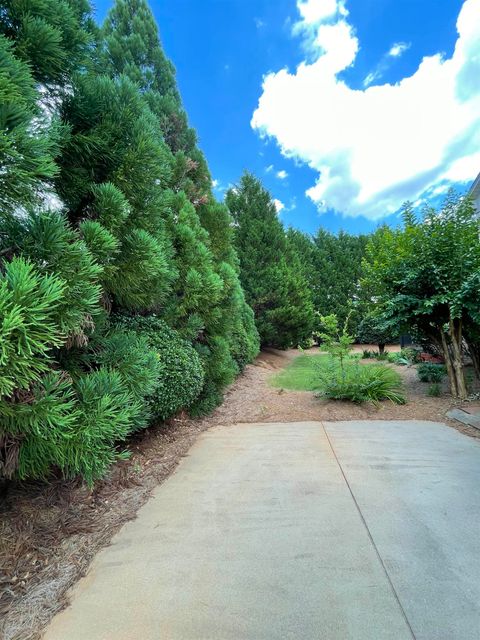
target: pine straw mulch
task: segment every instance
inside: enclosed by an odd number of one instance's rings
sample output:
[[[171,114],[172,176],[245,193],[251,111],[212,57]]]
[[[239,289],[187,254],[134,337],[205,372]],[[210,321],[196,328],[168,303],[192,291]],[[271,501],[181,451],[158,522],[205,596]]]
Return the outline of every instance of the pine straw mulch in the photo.
[[[214,425],[229,425],[246,422],[370,419],[414,419],[442,421],[472,437],[480,437],[480,431],[445,419],[445,413],[453,404],[446,392],[439,398],[426,397],[426,385],[417,382],[414,369],[398,367],[405,383],[409,402],[401,407],[384,402],[378,410],[370,406],[357,406],[344,402],[319,401],[312,393],[287,391],[269,386],[267,379],[299,353],[294,350],[283,352],[271,350],[264,352],[229,389],[224,402],[212,415],[200,420],[194,420],[181,416],[164,425],[144,431],[129,442],[132,457],[115,465],[107,479],[98,482],[91,491],[78,481],[67,482],[58,478],[49,483],[9,483],[0,497],[0,636],[3,640],[36,640],[53,615],[67,604],[67,591],[86,571],[95,554],[109,542],[118,529],[128,520],[134,518],[155,487],[170,475],[201,432]]]

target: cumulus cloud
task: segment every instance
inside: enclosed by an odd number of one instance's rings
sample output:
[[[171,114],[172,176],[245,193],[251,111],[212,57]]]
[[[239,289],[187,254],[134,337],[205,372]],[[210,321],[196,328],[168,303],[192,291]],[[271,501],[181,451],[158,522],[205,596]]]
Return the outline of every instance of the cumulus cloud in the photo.
[[[274,168],[273,164],[268,165],[265,169],[265,172],[268,173],[272,172],[274,169]]]
[[[288,177],[288,173],[284,170],[280,170],[276,172],[277,179],[278,178],[282,180],[286,179]]]
[[[285,206],[283,202],[278,199],[274,199],[273,202],[275,206],[278,215],[281,211],[285,209]]]
[[[465,0],[457,20],[458,36],[453,54],[448,59],[440,53],[423,58],[414,73],[393,85],[387,83],[354,90],[337,76],[355,62],[359,43],[344,3],[339,0],[297,0],[300,17],[295,30],[309,43],[310,56],[294,72],[284,69],[264,77],[262,94],[251,121],[252,126],[260,135],[275,138],[284,156],[306,163],[318,172],[318,180],[305,193],[321,208],[330,208],[350,216],[364,215],[374,220],[395,212],[406,199],[417,200],[423,193],[439,184],[472,179],[480,169],[480,20],[480,0]]]

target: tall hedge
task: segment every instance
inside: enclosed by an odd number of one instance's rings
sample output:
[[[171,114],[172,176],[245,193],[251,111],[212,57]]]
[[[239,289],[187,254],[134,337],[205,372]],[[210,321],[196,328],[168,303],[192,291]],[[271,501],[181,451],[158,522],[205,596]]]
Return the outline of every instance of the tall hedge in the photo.
[[[0,77],[2,140],[0,144],[0,216],[0,478],[47,478],[59,472],[66,476],[81,475],[90,483],[107,472],[113,461],[127,455],[125,441],[130,433],[187,409],[197,414],[210,410],[221,400],[223,389],[258,351],[258,336],[241,288],[228,211],[213,199],[209,169],[182,107],[173,68],[163,52],[151,11],[143,0],[118,0],[101,29],[95,26],[87,0],[16,0],[0,3],[0,58],[4,72]]]

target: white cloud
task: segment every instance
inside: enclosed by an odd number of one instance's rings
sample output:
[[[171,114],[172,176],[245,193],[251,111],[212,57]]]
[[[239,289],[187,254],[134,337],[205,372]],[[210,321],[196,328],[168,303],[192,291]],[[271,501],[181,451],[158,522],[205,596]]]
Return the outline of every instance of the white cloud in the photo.
[[[254,20],[256,28],[259,29],[263,28],[266,24],[263,20],[257,17],[253,19]]]
[[[213,189],[217,188],[219,185],[219,181],[216,179],[212,179],[212,183],[211,181],[212,187]]]
[[[278,215],[281,211],[285,209],[285,206],[283,202],[282,202],[278,199],[274,199],[273,202],[275,206]]]
[[[369,73],[365,78],[363,82],[363,86],[366,87],[370,86],[373,82],[381,77],[382,73],[382,72],[378,69],[374,71]]]
[[[275,167],[271,164],[269,165],[265,168],[265,172],[268,173],[272,172],[274,168]]]
[[[393,57],[399,57],[406,51],[410,48],[411,44],[409,43],[402,42],[398,42],[398,43],[393,44],[388,53],[388,56]]]
[[[351,88],[337,75],[354,63],[359,47],[353,28],[346,20],[347,13],[343,1],[297,1],[303,27],[302,37],[314,46],[315,55],[300,64],[293,74],[284,68],[263,78],[263,91],[251,123],[260,135],[275,138],[284,156],[306,163],[319,173],[317,181],[306,193],[320,207],[325,206],[351,216],[364,215],[374,220],[396,211],[405,199],[416,200],[424,192],[442,182],[473,179],[480,169],[480,87],[477,82],[480,72],[480,0],[465,0],[457,22],[458,37],[453,55],[448,59],[439,54],[422,58],[416,72],[396,83],[371,86],[362,90]]]
[[[299,26],[314,25],[333,17],[339,13],[342,15],[348,15],[343,1],[333,0],[299,0],[297,3],[297,7],[301,17],[299,22]]]
[[[288,177],[288,173],[284,170],[281,170],[276,173],[277,178],[281,179],[282,180],[286,179]]]

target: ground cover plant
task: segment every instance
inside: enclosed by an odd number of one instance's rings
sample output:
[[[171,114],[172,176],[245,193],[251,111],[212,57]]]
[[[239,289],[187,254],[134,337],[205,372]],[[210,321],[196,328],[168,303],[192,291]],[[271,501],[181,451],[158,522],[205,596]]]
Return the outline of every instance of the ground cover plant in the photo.
[[[444,378],[446,374],[446,369],[444,365],[442,365],[431,363],[422,363],[418,365],[417,370],[418,377],[420,381],[425,382],[440,383]]]

